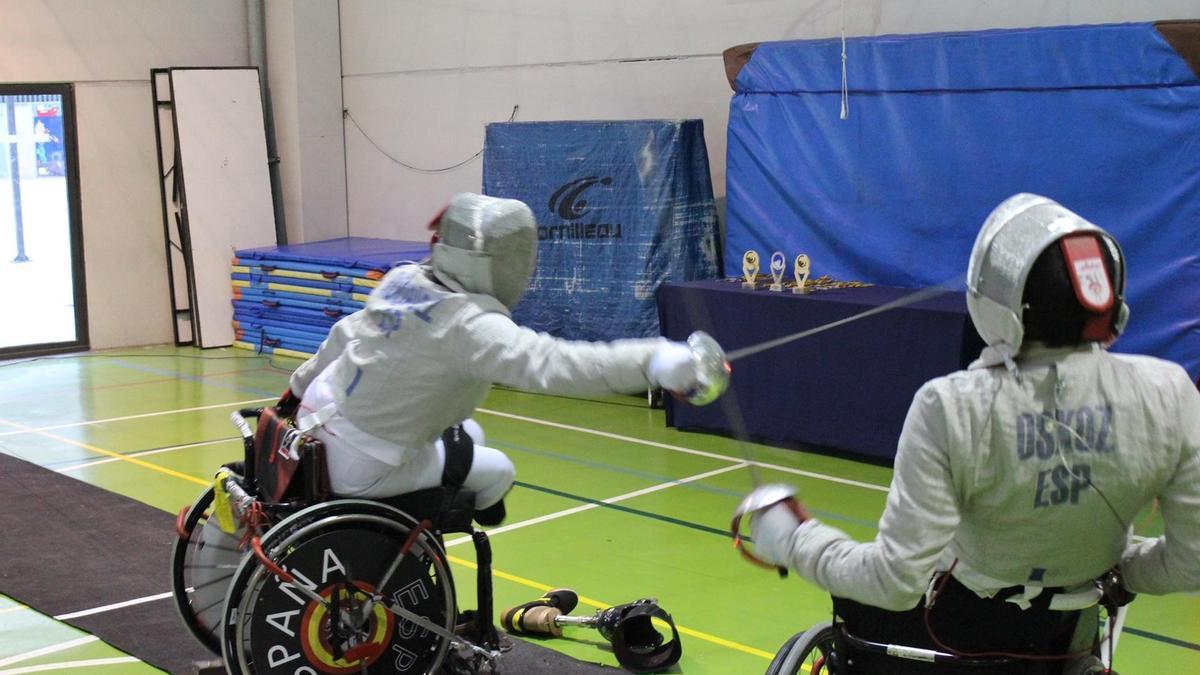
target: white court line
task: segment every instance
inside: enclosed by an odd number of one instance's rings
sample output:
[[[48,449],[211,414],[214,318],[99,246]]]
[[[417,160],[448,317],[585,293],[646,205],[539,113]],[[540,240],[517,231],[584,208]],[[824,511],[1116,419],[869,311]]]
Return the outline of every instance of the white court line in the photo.
[[[541,425],[588,434],[704,457],[732,462],[744,462],[760,467],[788,473],[888,493],[889,487],[819,473],[758,461],[749,461],[725,455],[657,442],[581,427],[482,408],[476,408],[478,412]]]
[[[140,457],[173,451],[236,441],[241,441],[240,437],[228,437],[230,438],[212,440],[141,451],[122,455],[122,458],[112,457],[92,460],[60,468],[55,470],[61,473],[108,463],[120,461],[124,458],[131,457]]]
[[[593,509],[600,508],[602,504],[612,504],[666,489],[674,486],[697,481],[750,466],[745,461],[737,464],[656,485],[598,501],[600,503],[590,503],[521,521],[486,531],[489,537],[506,532],[538,524]],[[467,536],[445,542],[446,548],[472,541],[471,536]]]
[[[129,656],[71,661],[38,665],[5,670],[0,670],[0,675],[17,675],[27,673],[44,672],[51,671],[55,672],[68,669],[83,668],[97,666],[141,662],[135,657]]]
[[[141,414],[53,425],[37,428],[22,429],[4,432],[0,432],[0,437],[22,434],[107,423],[182,413],[200,411],[220,408],[239,407],[277,400],[277,398],[263,398],[237,402],[232,402],[187,408],[167,410]]]
[[[94,642],[99,641],[99,638],[93,635],[89,635],[83,637],[54,645],[37,649],[31,651],[0,659],[0,667],[6,666],[14,663],[63,651]]]
[[[158,594],[84,610],[54,616],[54,620],[64,621],[81,617],[102,613],[119,609],[130,606],[161,600],[173,596],[172,592],[166,592]]]

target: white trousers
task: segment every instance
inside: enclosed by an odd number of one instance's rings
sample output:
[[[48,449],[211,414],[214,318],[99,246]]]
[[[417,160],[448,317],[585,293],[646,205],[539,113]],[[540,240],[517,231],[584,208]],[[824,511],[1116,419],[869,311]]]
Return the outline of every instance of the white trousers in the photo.
[[[324,443],[332,491],[339,496],[373,498],[390,497],[440,485],[445,461],[445,450],[440,439],[422,448],[406,448],[363,431],[336,412],[324,425],[309,432]],[[483,445],[484,439],[482,428],[471,418],[462,423],[474,442],[474,458],[463,486],[476,493],[476,509],[482,509],[499,502],[510,489],[515,478],[515,468],[509,458],[500,451]],[[299,416],[310,413],[333,401],[332,393],[322,377],[318,377],[303,395]]]

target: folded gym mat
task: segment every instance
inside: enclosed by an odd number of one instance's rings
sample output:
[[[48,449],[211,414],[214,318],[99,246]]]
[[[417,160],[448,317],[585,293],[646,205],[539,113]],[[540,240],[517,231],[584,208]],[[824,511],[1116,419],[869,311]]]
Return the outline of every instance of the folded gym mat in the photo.
[[[235,334],[238,340],[257,343],[268,346],[277,346],[315,353],[324,338],[321,334],[307,334],[297,331],[259,324],[252,326],[234,322]]]
[[[329,313],[341,312],[347,314],[362,308],[365,304],[360,301],[329,297],[323,297],[304,294],[295,294],[267,289],[254,289],[247,287],[233,287],[233,297],[235,301],[239,300],[259,304],[266,308],[283,307],[294,309],[304,309]]]
[[[259,320],[283,322],[292,325],[299,325],[320,327],[327,331],[339,319],[350,312],[343,310],[326,310],[322,311],[297,308],[267,307],[260,304],[242,300],[234,300],[234,320],[252,321]]]
[[[246,280],[233,279],[231,282],[234,288],[265,290],[339,299],[344,300],[352,300],[362,303],[366,302],[369,292],[353,292],[349,290],[336,290],[308,287],[291,284],[261,282],[257,283]]]
[[[271,280],[287,283],[291,280],[303,279],[311,281],[329,282],[341,284],[349,284],[371,288],[378,287],[378,280],[354,275],[349,273],[357,271],[344,268],[319,272],[297,270],[253,265],[239,264],[235,261],[231,271],[235,274],[243,274],[263,276],[267,277]]]
[[[240,258],[235,256],[232,261],[234,268],[241,267],[260,273],[277,273],[284,272],[317,274],[323,276],[333,275],[365,280],[380,280],[384,274],[385,270],[371,269],[347,268],[329,264],[318,264],[263,258],[264,259]]]
[[[160,595],[170,590],[169,566],[171,547],[176,537],[174,515],[0,452],[0,475],[5,477],[5,489],[0,491],[0,592],[44,614],[55,616]],[[146,602],[65,620],[71,625],[94,634],[111,645],[157,667],[173,673],[194,673],[195,662],[214,658],[187,631],[168,596]],[[501,656],[500,672],[537,674],[580,675],[619,673],[617,669],[581,662],[548,649],[514,638],[512,650]]]
[[[242,340],[234,341],[232,347],[247,350],[260,354],[276,355],[305,360],[313,356],[315,352],[295,350],[282,347],[275,347]]]
[[[281,284],[348,292],[369,293],[377,285],[375,281],[337,275],[329,278],[313,275],[309,277],[287,276],[276,273],[266,274],[239,272],[238,269],[248,269],[244,266],[234,266],[230,279],[250,282],[251,287],[265,287],[271,284]],[[308,273],[294,273],[298,274],[310,274]]]
[[[299,244],[238,250],[234,253],[239,261],[255,260],[264,262],[259,264],[305,263],[328,269],[332,266],[384,273],[401,262],[416,261],[429,257],[430,243],[358,237],[345,238]]]
[[[291,336],[283,336],[277,333],[269,334],[262,330],[256,330],[248,331],[235,328],[236,341],[246,342],[256,346],[256,350],[260,347],[280,348],[307,354],[315,354],[319,348],[320,341],[301,339]]]

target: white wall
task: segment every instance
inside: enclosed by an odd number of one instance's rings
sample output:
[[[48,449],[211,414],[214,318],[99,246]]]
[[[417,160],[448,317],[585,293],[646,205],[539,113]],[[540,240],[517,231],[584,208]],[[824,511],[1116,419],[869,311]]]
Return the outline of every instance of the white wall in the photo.
[[[202,65],[213,66],[247,65],[246,14],[244,0],[0,0],[0,82],[74,82],[75,90],[90,339],[93,348],[169,342],[172,336],[149,76],[151,67]]]
[[[450,173],[429,175],[401,168],[372,147],[350,121],[341,122],[336,60],[340,49],[344,105],[380,146],[396,158],[421,167],[440,167],[468,158],[482,147],[484,124],[507,119],[515,104],[521,120],[702,117],[717,195],[724,195],[725,130],[730,92],[724,78],[720,50],[742,42],[835,36],[840,28],[840,0],[344,0],[267,0],[268,45],[290,236],[295,241],[341,236],[346,230],[344,184],[349,181],[349,231],[356,235],[423,239],[425,222],[453,191],[481,189],[480,160]],[[98,348],[170,341],[171,327],[148,73],[153,66],[248,66],[245,0],[0,0],[0,82],[75,82],[91,344]],[[1183,18],[1200,14],[1195,0],[846,0],[846,26],[849,35]],[[345,134],[345,175],[341,174],[342,130]]]
[[[265,18],[268,67],[276,131],[288,242],[295,243],[347,236],[346,185],[342,117],[340,46],[337,3],[329,0],[267,0]]]
[[[670,118],[703,118],[717,200],[723,201],[729,90],[719,52],[744,42],[838,36],[841,24],[841,0],[509,0],[503,3],[465,0],[341,0],[344,105],[375,142],[395,158],[419,167],[444,167],[471,156],[482,147],[485,123],[507,119],[514,105],[520,105],[519,120]],[[1190,18],[1200,15],[1194,0],[845,0],[846,33],[851,36],[989,28]],[[385,158],[348,119],[345,123],[350,230],[355,235],[423,239],[428,218],[456,191],[482,189],[480,159],[453,172],[429,175],[411,171]]]

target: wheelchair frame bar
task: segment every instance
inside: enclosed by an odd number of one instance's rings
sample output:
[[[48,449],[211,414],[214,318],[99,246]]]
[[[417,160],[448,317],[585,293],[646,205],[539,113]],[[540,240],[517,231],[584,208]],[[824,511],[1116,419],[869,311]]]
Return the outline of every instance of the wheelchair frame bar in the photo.
[[[246,408],[230,414],[232,422],[237,426],[243,437],[244,455],[244,479],[248,487],[257,493],[257,478],[254,465],[255,452],[254,447],[254,433],[247,423],[246,418],[253,418],[257,420],[262,414],[263,408]]]
[[[835,635],[839,633],[842,637],[852,648],[904,659],[934,663],[947,664],[951,663],[971,667],[995,667],[1015,663],[1015,659],[1005,658],[979,658],[961,657],[948,653],[935,650],[898,645],[874,642],[857,637],[846,631],[844,625],[838,625],[835,629]]]
[[[432,527],[432,522],[428,519],[423,519],[412,530],[392,563],[386,571],[381,581],[377,584],[377,588],[381,589],[385,587],[408,554],[420,535]]]

